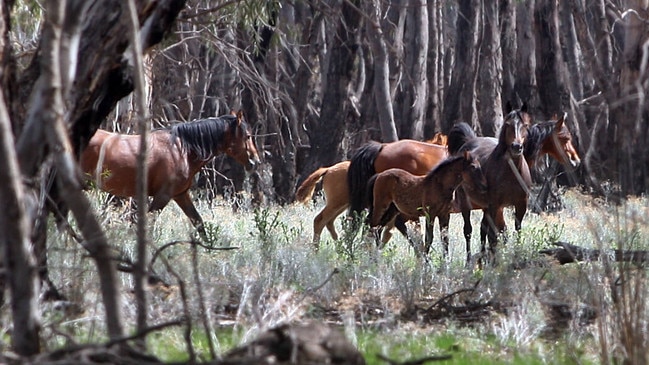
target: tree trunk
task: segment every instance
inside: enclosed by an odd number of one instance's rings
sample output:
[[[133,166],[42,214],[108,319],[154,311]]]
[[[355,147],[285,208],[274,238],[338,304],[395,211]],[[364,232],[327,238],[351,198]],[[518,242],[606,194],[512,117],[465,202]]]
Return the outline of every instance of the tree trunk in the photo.
[[[25,124],[15,125],[20,132],[15,146],[23,178],[30,181],[49,175],[43,168],[48,153],[53,150],[58,152],[58,172],[69,174],[60,178],[65,182],[62,188],[66,202],[73,205],[75,215],[84,234],[89,239],[86,247],[97,261],[109,328],[109,335],[113,338],[122,336],[119,293],[115,286],[115,271],[109,250],[98,222],[89,222],[92,209],[83,192],[74,168],[76,158],[65,153],[72,153],[83,147],[118,100],[132,91],[131,71],[124,55],[128,41],[121,18],[115,15],[122,5],[120,1],[107,1],[97,6],[89,6],[89,1],[68,1],[60,44],[48,44],[46,35],[30,65],[22,74],[20,92],[13,94],[12,103],[20,106],[9,109],[16,114],[6,120],[26,120]],[[161,40],[162,35],[171,25],[177,14],[184,6],[184,1],[162,0],[147,8],[146,15],[140,8],[141,39],[145,49]],[[66,103],[69,107],[65,114],[71,118],[70,124],[75,147],[64,147],[62,140],[69,134],[66,130],[60,130],[57,141],[53,134],[46,135],[44,126],[50,126],[63,116],[63,101],[54,106],[52,98],[61,98],[60,93],[65,93]],[[30,217],[35,228],[46,227],[46,215],[36,208],[34,215]],[[40,249],[39,257],[46,257],[44,250],[45,237],[32,237],[35,247]],[[51,57],[56,57],[56,65],[63,58],[67,70],[55,80],[51,73],[60,73],[60,68],[52,64]],[[46,138],[57,147],[65,150],[46,149]],[[47,8],[55,9],[60,3],[51,1]],[[34,191],[34,196],[43,196],[49,192]],[[61,34],[61,24],[54,29]],[[46,261],[39,261],[46,271]],[[61,107],[55,114],[51,109]],[[52,192],[58,191],[55,183]],[[34,229],[38,232],[46,232],[41,229]]]
[[[5,280],[9,283],[11,294],[11,305],[13,321],[13,329],[11,333],[13,351],[22,356],[29,356],[37,354],[40,350],[39,334],[40,330],[40,323],[38,305],[39,283],[37,273],[36,262],[29,239],[30,225],[26,212],[24,191],[16,153],[14,149],[14,142],[10,119],[5,100],[4,92],[0,91],[0,182],[0,204],[3,208],[0,212],[0,257],[5,273],[0,274],[0,306],[4,301]]]
[[[341,159],[343,152],[341,146],[346,125],[352,118],[352,107],[349,96],[349,86],[355,71],[354,63],[359,45],[357,39],[360,16],[356,1],[349,2],[345,1],[339,9],[340,15],[340,21],[337,25],[335,34],[332,38],[327,57],[326,82],[322,97],[322,106],[319,120],[309,126],[310,150],[309,158],[306,164],[305,171],[312,171],[316,168],[323,165],[332,165]]]
[[[482,26],[480,21],[481,17],[481,0],[460,0],[456,25],[457,33],[455,48],[456,52],[455,63],[451,84],[445,98],[445,118],[450,124],[462,121],[469,123],[475,129],[479,129],[477,114],[475,82],[477,74],[478,39]]]
[[[648,107],[645,97],[649,78],[649,50],[647,46],[649,27],[646,20],[649,15],[649,3],[644,0],[627,0],[627,5],[632,11],[628,12],[622,20],[622,26],[624,30],[624,47],[622,51],[620,81],[616,99],[608,102],[613,105],[611,117],[611,121],[615,128],[614,133],[618,146],[615,164],[619,172],[620,193],[622,197],[632,194],[641,194],[649,185],[649,147],[647,147],[648,133],[647,123]]]
[[[503,108],[501,102],[501,92],[503,83],[502,78],[502,65],[503,59],[501,45],[501,38],[499,16],[498,1],[487,0],[483,2],[483,28],[481,41],[479,49],[479,69],[477,77],[477,93],[480,106],[478,114],[482,135],[489,136],[496,136],[502,124],[503,118]]]
[[[385,39],[380,25],[381,7],[381,2],[377,0],[373,0],[364,3],[367,5],[366,10],[369,15],[369,20],[366,25],[368,29],[367,33],[370,43],[374,61],[374,79],[373,86],[374,101],[376,105],[381,133],[381,138],[382,142],[392,142],[398,139],[394,118],[392,99],[390,95],[389,65],[387,48]]]
[[[516,9],[514,0],[500,0],[500,10],[499,8],[501,33],[500,34],[500,41],[502,52],[500,52],[502,63],[502,85],[501,106],[508,102],[519,104],[516,95],[515,86],[517,69],[516,68],[516,55],[518,55],[516,25]]]
[[[63,121],[64,109],[62,90],[60,55],[59,51],[61,26],[63,15],[63,9],[55,10],[56,1],[49,2],[48,12],[51,29],[46,28],[44,46],[42,54],[42,73],[36,89],[35,98],[42,98],[43,102],[47,107],[40,110],[42,116],[40,122],[44,127],[48,144],[54,155],[59,175],[60,186],[64,192],[63,196],[71,207],[86,241],[86,247],[97,264],[102,296],[106,314],[106,322],[110,338],[115,339],[123,336],[123,329],[121,321],[121,298],[117,280],[115,264],[111,259],[110,250],[102,230],[94,215],[90,214],[92,210],[90,203],[82,191],[82,187],[77,177],[78,173],[72,148],[67,138],[67,128]]]
[[[515,94],[510,102],[515,105],[521,102],[525,102],[533,111],[539,104],[538,100],[536,72],[537,65],[536,58],[536,42],[534,24],[534,18],[535,0],[528,0],[523,2],[519,2],[516,8],[517,51],[516,66]]]
[[[425,0],[410,0],[407,4],[406,29],[404,38],[406,42],[405,65],[404,64],[403,94],[400,136],[404,138],[423,139],[426,114],[426,103],[428,99],[427,64],[429,30],[428,25],[428,9]]]
[[[137,11],[133,0],[127,0],[128,10],[126,14],[131,47],[131,54],[134,65],[134,74],[135,88],[133,94],[133,98],[136,104],[137,126],[140,142],[140,149],[137,155],[136,201],[137,205],[137,222],[136,261],[134,267],[134,291],[136,303],[136,327],[138,332],[143,332],[147,326],[147,317],[148,309],[147,305],[146,278],[148,235],[147,225],[148,199],[147,185],[148,179],[147,157],[148,153],[149,123],[149,118],[145,79],[143,63],[142,47],[139,37]],[[146,343],[143,338],[136,342],[141,350],[146,350]]]
[[[425,125],[424,130],[424,139],[432,137],[434,133],[443,130],[441,116],[443,112],[441,100],[444,100],[444,90],[445,86],[444,79],[445,59],[444,44],[445,40],[444,33],[444,21],[442,15],[442,6],[441,1],[428,1],[429,25],[428,64],[427,70],[428,74],[427,80],[429,84],[429,107],[427,113],[428,118],[430,122]]]
[[[540,101],[540,105],[536,108],[544,115],[551,115],[563,110],[563,107],[569,105],[569,96],[562,75],[561,69],[563,61],[560,39],[559,26],[558,6],[556,0],[539,0],[536,5],[535,18],[537,40],[536,56],[538,61],[536,72]]]

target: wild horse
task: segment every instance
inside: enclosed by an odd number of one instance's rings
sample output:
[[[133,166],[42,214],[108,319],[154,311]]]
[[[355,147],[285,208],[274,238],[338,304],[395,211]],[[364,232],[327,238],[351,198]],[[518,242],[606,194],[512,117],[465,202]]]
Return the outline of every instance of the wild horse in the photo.
[[[524,146],[523,155],[529,169],[535,166],[539,157],[547,154],[563,164],[572,168],[578,167],[581,159],[572,143],[572,136],[566,124],[567,115],[564,113],[561,117],[531,125],[527,130],[527,135],[523,144]],[[461,150],[465,150],[480,146],[484,156],[495,149],[498,144],[499,140],[491,137],[476,137],[472,129],[465,123],[459,123],[450,130],[448,143],[449,147],[449,152],[453,154]],[[470,244],[472,229],[470,219],[470,211],[467,207],[474,209],[485,209],[485,206],[481,206],[477,200],[468,198],[467,195],[476,196],[476,194],[467,191],[467,186],[462,185],[457,191],[456,197],[460,205],[465,207],[461,209],[464,221],[464,232],[466,243],[468,263],[471,255]],[[485,242],[486,229],[485,224],[489,225],[489,222],[483,222],[481,229],[481,239],[483,251]],[[521,220],[516,219],[516,230],[520,229]]]
[[[259,156],[248,124],[240,110],[238,113],[173,125],[167,128],[151,131],[148,141],[148,157],[146,162],[148,171],[147,192],[153,199],[149,207],[149,211],[161,210],[173,199],[200,233],[204,232],[203,221],[193,204],[189,192],[194,175],[213,158],[221,153],[229,155],[249,170],[260,162]],[[98,129],[80,158],[81,168],[88,178],[94,181],[97,187],[111,194],[122,197],[132,197],[136,195],[137,156],[140,146],[140,135],[122,135]]]
[[[314,234],[313,235],[313,241],[316,245],[319,243],[322,230],[326,227],[330,233],[333,239],[337,239],[338,235],[335,229],[334,220],[348,208],[350,200],[349,189],[347,183],[347,179],[350,161],[343,161],[328,167],[321,167],[316,170],[305,179],[296,190],[296,201],[305,203],[312,197],[317,183],[322,181],[322,186],[326,200],[326,205],[315,217],[313,223]],[[434,144],[445,147],[447,136],[437,132],[432,139],[423,143]],[[390,237],[389,230],[385,230],[383,240],[385,244]],[[445,150],[438,147],[431,148],[437,153]],[[406,234],[405,227],[399,226],[402,233]],[[417,142],[417,145],[422,142]]]
[[[486,182],[479,161],[468,152],[455,156],[449,157],[434,168],[425,176],[414,175],[402,169],[394,168],[386,170],[373,176],[368,183],[368,188],[372,193],[372,204],[370,210],[370,223],[371,227],[384,226],[396,218],[398,213],[409,219],[417,219],[421,216],[427,217],[427,226],[431,226],[437,217],[440,221],[440,226],[448,226],[448,219],[455,191],[462,182],[473,183],[478,182],[485,189]],[[431,242],[426,242],[422,253],[415,247],[415,253],[427,255],[430,249]],[[448,254],[448,243],[444,242],[444,253]],[[433,229],[427,227],[427,231]]]

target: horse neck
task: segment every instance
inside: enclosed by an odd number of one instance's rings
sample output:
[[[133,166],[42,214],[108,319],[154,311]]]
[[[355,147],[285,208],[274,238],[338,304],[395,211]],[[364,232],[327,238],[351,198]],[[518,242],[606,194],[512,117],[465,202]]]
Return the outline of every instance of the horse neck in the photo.
[[[548,143],[553,143],[552,138],[552,134],[554,130],[554,126],[556,122],[551,121],[543,124],[537,124],[528,129],[528,134],[525,142],[524,151],[524,156],[526,161],[530,168],[534,166],[538,158],[543,154],[548,153],[547,146]]]
[[[203,167],[207,164],[212,161],[215,156],[220,153],[215,151],[211,157],[207,159],[202,158],[193,151],[186,151],[187,155],[187,159],[190,171],[195,173],[199,171]]]
[[[526,159],[521,156],[511,157],[507,159],[513,162],[516,169],[520,175],[527,187],[531,187],[532,183],[530,171],[530,167],[528,164]],[[517,172],[513,171],[511,172],[515,174]],[[518,177],[515,178],[518,180]]]
[[[455,189],[459,186],[462,181],[462,172],[456,170],[461,169],[463,162],[458,159],[445,165],[441,165],[426,176],[425,180],[426,186],[432,186],[438,192],[445,195],[452,194]]]

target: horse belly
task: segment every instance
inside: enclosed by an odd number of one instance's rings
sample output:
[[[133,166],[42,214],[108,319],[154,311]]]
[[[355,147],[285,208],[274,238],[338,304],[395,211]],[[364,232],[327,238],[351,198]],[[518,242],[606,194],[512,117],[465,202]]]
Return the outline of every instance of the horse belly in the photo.
[[[422,216],[424,212],[423,208],[424,194],[419,183],[409,182],[406,183],[402,181],[401,184],[395,184],[392,190],[393,198],[393,202],[401,214],[407,215],[411,219]]]
[[[99,183],[97,182],[99,188],[113,195],[121,197],[132,197],[136,195],[136,184],[137,170],[129,166],[107,165],[104,168],[101,174]],[[93,180],[96,180],[93,175]]]

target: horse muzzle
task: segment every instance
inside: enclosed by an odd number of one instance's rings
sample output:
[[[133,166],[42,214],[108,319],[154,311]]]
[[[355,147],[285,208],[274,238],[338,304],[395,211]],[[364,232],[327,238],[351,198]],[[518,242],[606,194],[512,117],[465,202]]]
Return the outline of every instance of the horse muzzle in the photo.
[[[571,158],[570,161],[571,167],[575,169],[579,167],[581,163],[581,161],[578,157],[576,158]]]
[[[258,157],[254,157],[256,158],[250,158],[248,159],[246,164],[245,165],[245,169],[248,171],[255,170],[261,163],[261,162]]]
[[[523,144],[516,142],[515,142],[510,145],[510,152],[513,157],[518,157],[522,155],[523,153]]]

